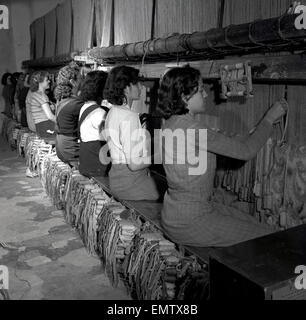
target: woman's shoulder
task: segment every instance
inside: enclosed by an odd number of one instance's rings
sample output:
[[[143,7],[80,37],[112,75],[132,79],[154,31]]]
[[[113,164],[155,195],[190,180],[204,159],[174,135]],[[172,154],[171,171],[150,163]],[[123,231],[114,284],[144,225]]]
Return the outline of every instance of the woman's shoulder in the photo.
[[[79,114],[80,118],[82,114],[82,113],[91,105],[85,102],[84,101],[81,105],[80,111]]]
[[[106,110],[103,109],[100,105],[96,105],[97,108],[90,113],[95,116],[97,115],[98,116],[102,115],[103,116],[107,113]]]
[[[88,115],[88,117],[93,118],[91,117],[102,116],[100,115],[104,116],[106,113],[106,112],[99,104],[95,103],[89,103],[83,102],[83,104],[80,109],[79,114],[80,119],[82,115],[87,109],[94,107],[93,108]]]
[[[66,97],[68,98],[63,99],[58,102],[58,106],[64,106],[66,107],[64,108],[69,110],[74,108],[79,107],[79,109],[84,105],[84,101],[82,101],[76,98],[72,97]]]
[[[126,107],[122,106],[111,106],[110,110],[109,111],[109,115],[111,116],[115,116],[118,118],[123,119],[127,119],[138,118],[138,113],[135,112]]]
[[[175,115],[170,118],[166,120],[163,126],[166,130],[166,128],[181,129],[186,129],[197,126],[197,123],[190,114],[187,114],[183,115]]]
[[[36,91],[32,92],[33,96],[37,96],[41,97],[46,96],[46,94],[40,91]]]
[[[181,115],[176,115],[165,121],[164,128],[177,129],[181,129],[185,130],[190,129],[206,129],[215,131],[215,130],[211,128],[212,124],[209,118],[205,116],[200,117],[196,118],[192,115],[188,113],[189,114]]]

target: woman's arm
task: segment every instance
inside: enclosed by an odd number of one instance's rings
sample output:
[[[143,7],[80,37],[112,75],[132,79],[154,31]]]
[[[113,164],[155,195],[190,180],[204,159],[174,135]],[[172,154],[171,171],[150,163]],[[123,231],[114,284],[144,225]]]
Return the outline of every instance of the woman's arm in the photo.
[[[42,103],[42,108],[48,119],[54,122],[56,122],[56,118],[54,114],[52,112],[50,108],[50,107],[49,103],[44,103],[43,105]]]
[[[207,150],[213,153],[241,160],[250,160],[255,157],[258,152],[270,136],[272,132],[272,124],[268,120],[264,119],[257,128],[254,133],[248,136],[242,141],[241,139],[231,138],[220,133],[208,129],[207,134]]]
[[[207,131],[207,150],[213,153],[218,154],[237,159],[244,160],[250,160],[255,157],[258,152],[270,136],[272,132],[273,124],[277,119],[285,113],[285,110],[283,104],[279,102],[276,102],[267,113],[256,129],[252,134],[248,136],[244,139],[239,139],[231,138],[226,136],[221,133],[216,132],[209,129]]]

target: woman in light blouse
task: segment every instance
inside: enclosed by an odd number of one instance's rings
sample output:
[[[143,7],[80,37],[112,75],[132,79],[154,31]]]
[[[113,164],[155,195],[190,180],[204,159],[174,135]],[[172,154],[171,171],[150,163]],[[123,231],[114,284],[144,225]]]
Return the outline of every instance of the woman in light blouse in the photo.
[[[53,106],[45,92],[50,86],[49,74],[45,71],[37,71],[31,76],[30,83],[30,89],[27,96],[26,100],[27,116],[28,123],[31,130],[36,132],[40,137],[45,138],[51,138],[55,137],[54,132],[54,128],[56,119],[52,109],[53,109]]]
[[[105,127],[107,140],[112,162],[112,167],[109,173],[110,183],[111,190],[121,199],[130,200],[156,200],[160,197],[155,183],[149,172],[150,160],[150,154],[146,154],[146,140],[143,135],[142,127],[139,118],[139,114],[131,110],[133,101],[140,98],[139,70],[126,66],[120,66],[112,69],[108,76],[104,91],[104,98],[112,105],[107,117]],[[139,148],[136,147],[143,146]]]

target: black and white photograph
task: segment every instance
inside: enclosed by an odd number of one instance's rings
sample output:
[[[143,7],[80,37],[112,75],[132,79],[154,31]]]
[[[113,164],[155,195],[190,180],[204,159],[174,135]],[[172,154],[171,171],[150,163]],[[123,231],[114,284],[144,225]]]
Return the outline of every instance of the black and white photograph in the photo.
[[[180,316],[186,319],[203,319],[206,304],[228,301],[306,300],[306,1],[280,0],[0,0],[0,300],[27,301],[100,301],[102,319],[117,319],[125,317],[144,319]]]

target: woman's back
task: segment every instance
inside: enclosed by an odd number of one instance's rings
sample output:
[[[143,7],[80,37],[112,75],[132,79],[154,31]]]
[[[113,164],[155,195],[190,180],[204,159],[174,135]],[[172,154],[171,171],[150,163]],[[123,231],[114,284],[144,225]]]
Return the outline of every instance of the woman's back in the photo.
[[[194,135],[192,134],[189,138],[187,135],[187,131],[193,120],[188,113],[187,115],[175,116],[166,121],[163,127],[163,130],[170,129],[172,133],[180,135],[172,140],[175,135],[168,136],[162,145],[163,165],[166,173],[168,185],[168,193],[175,201],[192,202],[197,201],[200,203],[207,202],[211,196],[211,192],[213,188],[213,184],[216,166],[216,156],[212,153],[206,151],[204,155],[198,153],[197,139],[192,138],[199,136],[199,130],[195,130]],[[192,170],[198,169],[199,170],[203,169],[201,174],[192,174],[191,168]],[[191,163],[197,158],[198,158],[198,163]]]
[[[83,105],[84,105],[84,101],[76,97],[71,97],[64,99],[59,102],[57,107],[56,116],[58,134],[70,136],[78,136],[78,122],[80,111]]]
[[[85,103],[81,109],[79,117],[79,123],[81,144],[80,148],[79,169],[80,173],[84,175],[89,177],[96,176],[106,176],[109,168],[109,163],[101,161],[100,156],[101,149],[106,145],[105,139],[101,131],[103,123],[105,120],[108,111],[106,107],[102,107],[93,101]]]
[[[48,103],[49,103],[49,99],[47,95],[46,94],[39,91],[35,91],[37,92],[31,92],[31,94],[27,96],[27,102],[29,106],[31,114],[32,114],[32,118],[35,124],[49,120],[42,107],[43,104]]]
[[[150,176],[148,168],[151,162],[150,156],[146,150],[146,138],[143,133],[138,113],[131,111],[133,101],[139,100],[140,95],[139,70],[126,66],[117,66],[110,71],[106,83],[104,91],[104,98],[113,105],[107,117],[106,121],[105,130],[107,141],[110,151],[112,162],[112,167],[109,173],[111,190],[120,198],[126,200],[156,200],[160,197],[154,181]]]
[[[127,158],[131,151],[127,149],[130,147],[132,149],[131,136],[135,130],[141,129],[140,121],[137,113],[133,111],[132,112],[126,104],[121,106],[113,106],[110,110],[106,119],[105,127],[108,137],[107,141],[109,146],[110,151],[113,164],[114,163],[120,163],[127,164],[128,159]]]
[[[34,120],[32,116],[31,108],[31,104],[33,92],[30,91],[32,90],[29,90],[26,97],[26,114],[28,126],[31,131],[36,132],[36,129]]]
[[[105,141],[105,137],[103,135],[102,130],[102,126],[105,121],[107,114],[108,110],[104,107],[99,106],[94,102],[86,102],[81,108],[79,115],[79,120],[82,120],[82,123],[80,125],[80,137],[83,142],[96,141],[98,140]]]

